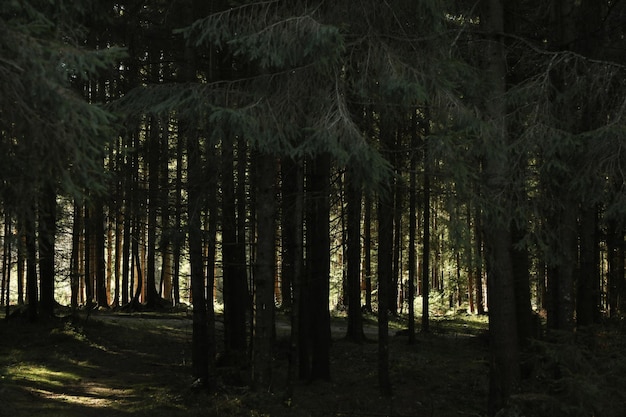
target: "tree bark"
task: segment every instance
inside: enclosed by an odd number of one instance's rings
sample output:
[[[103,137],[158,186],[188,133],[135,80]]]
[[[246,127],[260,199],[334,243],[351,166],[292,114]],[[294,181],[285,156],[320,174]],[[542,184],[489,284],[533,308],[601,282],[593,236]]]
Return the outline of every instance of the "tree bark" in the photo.
[[[40,298],[41,314],[46,317],[50,317],[54,316],[55,299],[54,297],[55,283],[55,251],[57,202],[56,201],[56,189],[54,184],[46,184],[41,191],[40,202],[38,207],[39,219],[38,225],[39,231],[38,235],[39,245]]]
[[[257,235],[256,258],[254,278],[255,297],[253,347],[253,381],[256,389],[268,392],[272,390],[272,365],[274,326],[274,282],[275,260],[275,174],[274,157],[269,154],[260,153],[257,157],[257,172],[256,179]]]
[[[329,229],[330,209],[329,193],[330,189],[330,155],[324,154],[315,157],[311,162],[308,174],[309,215],[307,221],[307,268],[309,277],[308,302],[311,329],[310,330],[311,379],[330,380],[330,345],[331,341],[330,326],[329,296],[330,272],[330,233]]]
[[[348,170],[346,184],[347,216],[347,271],[346,275],[347,287],[348,316],[347,331],[347,338],[354,342],[361,342],[365,340],[361,307],[360,275],[361,257],[361,236],[360,223],[361,219],[362,193],[361,184],[355,173]]]
[[[485,60],[486,66],[487,95],[485,104],[486,116],[491,125],[491,130],[487,132],[490,149],[485,153],[484,176],[484,193],[489,206],[485,208],[483,224],[488,273],[488,300],[490,319],[490,358],[488,414],[492,416],[505,406],[509,398],[518,388],[520,377],[515,294],[515,279],[511,255],[512,241],[507,206],[511,202],[507,194],[510,163],[508,162],[509,136],[506,121],[506,103],[504,99],[506,91],[506,60],[502,35],[504,31],[504,14],[502,0],[483,0],[481,20],[488,37]]]

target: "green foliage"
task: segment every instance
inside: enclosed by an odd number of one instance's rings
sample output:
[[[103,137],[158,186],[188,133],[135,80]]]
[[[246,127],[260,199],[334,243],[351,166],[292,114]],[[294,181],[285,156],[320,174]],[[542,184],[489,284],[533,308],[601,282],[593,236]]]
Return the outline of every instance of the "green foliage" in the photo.
[[[3,164],[4,195],[10,205],[18,205],[32,197],[40,185],[46,181],[58,182],[66,193],[80,194],[85,186],[97,191],[102,185],[102,170],[100,166],[103,156],[105,139],[111,133],[108,129],[113,120],[111,115],[100,107],[85,101],[76,90],[75,85],[96,87],[89,82],[101,70],[112,65],[121,54],[120,50],[87,51],[68,36],[63,22],[53,20],[47,16],[55,17],[69,10],[50,4],[31,1],[4,2],[0,8],[0,101],[0,146],[7,158]]]

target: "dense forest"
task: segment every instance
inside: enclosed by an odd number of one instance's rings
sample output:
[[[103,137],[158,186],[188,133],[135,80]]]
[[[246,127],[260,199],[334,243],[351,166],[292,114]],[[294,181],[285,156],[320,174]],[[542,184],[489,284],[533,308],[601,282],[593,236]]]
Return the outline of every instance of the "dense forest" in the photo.
[[[364,314],[375,314],[378,328],[378,383],[381,396],[394,394],[389,372],[389,321],[405,316],[409,344],[418,332],[429,333],[430,314],[461,310],[489,317],[489,415],[495,415],[516,391],[523,376],[521,355],[541,333],[568,334],[626,314],[626,152],[626,3],[619,0],[553,0],[549,1],[465,0],[260,1],[234,0],[89,0],[85,1],[5,0],[0,3],[0,151],[4,156],[0,174],[2,301],[7,318],[19,312],[35,323],[54,317],[60,304],[76,312],[117,309],[131,312],[192,306],[193,328],[192,371],[197,384],[215,390],[216,361],[249,361],[254,389],[271,390],[276,313],[290,314],[289,379],[330,380],[331,313],[344,312],[349,341],[364,342]],[[216,317],[223,321],[223,333],[216,333]]]

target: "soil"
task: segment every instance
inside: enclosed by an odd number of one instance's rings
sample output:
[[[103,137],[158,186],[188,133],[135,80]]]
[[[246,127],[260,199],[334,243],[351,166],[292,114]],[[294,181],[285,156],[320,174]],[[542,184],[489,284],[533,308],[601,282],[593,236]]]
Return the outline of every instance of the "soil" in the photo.
[[[250,370],[243,366],[218,368],[220,386],[214,393],[194,385],[190,370],[191,319],[188,313],[130,314],[99,312],[77,320],[55,320],[42,324],[31,324],[18,319],[0,322],[0,416],[62,416],[66,417],[165,416],[303,416],[400,416],[480,416],[485,414],[487,397],[488,345],[484,336],[486,321],[464,316],[434,319],[431,334],[418,334],[415,344],[409,345],[399,322],[391,331],[390,368],[394,395],[383,398],[379,393],[377,381],[377,351],[375,323],[368,322],[365,331],[368,338],[367,343],[357,344],[345,341],[345,317],[333,318],[332,377],[332,381],[296,382],[293,398],[286,398],[288,319],[280,315],[278,321],[272,392],[254,392],[245,385]]]

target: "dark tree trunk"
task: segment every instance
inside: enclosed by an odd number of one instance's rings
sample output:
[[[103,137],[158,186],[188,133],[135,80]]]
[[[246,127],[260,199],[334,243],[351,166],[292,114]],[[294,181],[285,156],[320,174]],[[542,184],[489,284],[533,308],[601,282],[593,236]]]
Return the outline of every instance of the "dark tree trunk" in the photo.
[[[92,273],[93,268],[91,244],[93,239],[93,228],[91,227],[92,217],[92,212],[87,202],[84,207],[84,275],[85,297],[85,303],[88,309],[93,308],[94,294],[93,278]]]
[[[172,287],[174,305],[180,305],[180,275],[181,253],[181,248],[185,235],[182,229],[182,183],[183,161],[183,151],[184,145],[182,140],[178,140],[176,148],[176,168],[175,191],[175,204],[173,240],[172,244],[173,258],[173,266]]]
[[[579,267],[577,275],[577,289],[576,318],[578,326],[586,326],[598,321],[600,314],[600,283],[597,232],[597,208],[583,210],[581,214],[579,229],[580,240],[579,241]]]
[[[302,260],[296,257],[297,248],[299,244],[297,234],[294,232],[298,226],[295,222],[297,217],[294,212],[296,204],[300,196],[298,196],[298,174],[299,166],[293,159],[286,157],[281,160],[281,174],[282,186],[281,193],[282,197],[281,202],[281,225],[282,253],[281,260],[282,264],[281,273],[281,307],[287,311],[291,311],[292,305],[292,298],[295,294],[293,288],[294,284],[296,264]]]
[[[389,306],[388,306],[390,287],[392,285],[393,263],[393,205],[391,195],[386,193],[379,195],[377,211],[378,213],[378,255],[378,377],[379,389],[382,395],[386,397],[392,395],[392,389],[389,372],[389,349],[388,320]]]
[[[346,184],[347,216],[347,271],[346,275],[347,287],[348,316],[347,331],[347,338],[352,341],[357,342],[361,342],[365,339],[361,306],[360,276],[361,250],[361,236],[360,229],[362,198],[362,191],[361,184],[355,173],[348,170]]]
[[[512,261],[515,284],[515,303],[517,323],[518,339],[521,348],[527,346],[531,338],[535,337],[535,333],[533,323],[533,319],[530,295],[530,261],[527,247],[517,247],[514,245],[512,252]],[[512,225],[512,238],[514,242],[520,242],[524,237],[525,231],[520,229],[516,225]]]
[[[70,278],[71,300],[71,305],[72,311],[76,311],[78,307],[79,301],[80,266],[80,246],[83,227],[82,208],[82,204],[75,200],[74,205],[73,227],[72,234],[72,244],[71,263]]]
[[[408,314],[408,340],[409,344],[415,344],[415,313],[414,309],[415,293],[415,284],[417,273],[417,251],[416,247],[417,233],[417,222],[416,213],[417,201],[416,197],[417,181],[417,154],[416,150],[418,143],[418,136],[416,119],[417,119],[416,113],[411,116],[412,124],[412,128],[411,147],[413,150],[410,157],[409,178],[409,234],[408,257],[408,279],[407,292]]]
[[[249,304],[245,263],[241,265],[242,260],[239,253],[241,247],[238,241],[237,226],[237,204],[235,192],[234,163],[234,153],[233,138],[226,137],[222,142],[222,162],[221,167],[222,189],[222,250],[223,272],[224,318],[225,349],[227,354],[239,358],[244,357],[247,345],[246,340],[246,314]]]
[[[518,387],[520,376],[515,295],[515,280],[512,258],[512,240],[509,222],[505,217],[508,213],[500,204],[510,204],[510,199],[507,195],[510,167],[508,162],[509,134],[506,122],[506,103],[504,99],[506,91],[506,62],[504,46],[501,34],[504,33],[504,14],[502,2],[498,0],[483,0],[481,22],[487,34],[489,41],[486,46],[485,55],[487,88],[488,94],[485,102],[486,116],[491,125],[491,130],[487,132],[490,150],[485,153],[484,176],[484,190],[489,206],[485,208],[483,224],[488,273],[488,299],[490,322],[490,358],[488,415],[493,416],[507,404],[508,399]]]
[[[421,332],[426,333],[430,331],[429,325],[430,323],[429,315],[430,277],[431,272],[430,263],[431,229],[431,215],[430,180],[431,176],[430,169],[431,166],[427,140],[424,144],[424,155],[423,194],[423,199],[422,203],[423,209],[423,232],[422,265],[421,287],[422,305]]]
[[[256,260],[254,278],[255,297],[253,347],[253,380],[256,390],[268,392],[272,390],[272,380],[274,320],[274,287],[275,253],[275,174],[274,157],[262,153],[258,155],[256,182],[257,234]]]
[[[17,220],[17,261],[16,259],[17,277],[18,305],[24,305],[24,294],[25,272],[26,248],[25,223],[23,213],[18,213]]]
[[[329,195],[330,189],[330,156],[325,154],[315,157],[311,162],[308,173],[308,191],[307,248],[307,270],[309,284],[307,296],[308,312],[310,323],[310,346],[311,364],[310,375],[312,379],[330,380],[330,345],[331,341],[330,326],[329,295],[330,263],[330,233],[329,229],[330,207]]]
[[[202,207],[202,170],[198,138],[192,133],[186,135],[188,162],[188,224],[189,250],[191,274],[191,285],[193,309],[192,356],[192,375],[203,384],[209,384],[209,360],[208,356],[209,346],[209,339],[208,318],[206,308],[204,271],[202,255],[202,240],[201,219],[200,215]]]
[[[40,303],[41,313],[44,317],[52,317],[54,314],[55,300],[54,296],[55,284],[55,250],[56,228],[56,213],[57,209],[56,194],[56,190],[54,184],[46,184],[41,191],[40,202],[38,207],[39,219],[38,225],[39,231],[38,235],[39,243],[39,262],[41,301]]]
[[[368,312],[372,312],[372,275],[371,248],[372,238],[371,240],[372,210],[371,194],[368,190],[365,194],[364,221],[364,245],[363,249],[364,253],[363,266],[365,279],[365,308]]]
[[[91,221],[94,256],[95,288],[95,295],[99,307],[108,308],[109,304],[106,281],[105,244],[105,226],[104,211],[102,202],[99,198],[94,205],[93,216]]]
[[[149,134],[147,147],[148,157],[148,199],[149,203],[147,207],[148,214],[147,233],[147,254],[146,277],[146,296],[145,303],[147,307],[152,309],[158,306],[160,298],[156,288],[156,274],[157,228],[159,189],[160,137],[159,124],[156,118],[152,117],[149,122]]]
[[[307,295],[303,293],[302,276],[304,268],[303,261],[303,209],[304,201],[302,161],[298,160],[288,162],[289,168],[282,166],[290,175],[293,179],[293,184],[287,185],[287,194],[290,201],[289,206],[289,215],[286,224],[292,226],[283,231],[291,236],[289,240],[291,249],[289,252],[290,266],[292,277],[292,294],[290,348],[288,371],[287,398],[291,400],[298,371],[302,374],[303,370],[300,366],[300,355],[305,356],[301,351],[306,344],[301,344],[300,314],[302,301]],[[283,198],[285,198],[285,191],[283,191]]]
[[[12,229],[13,225],[11,212],[5,212],[4,231],[3,254],[3,298],[6,306],[5,313],[5,318],[9,317],[10,311],[10,298],[12,259],[12,237],[13,232]]]
[[[620,295],[624,279],[624,234],[622,229],[616,221],[611,221],[608,226],[607,237],[607,254],[608,268],[607,291],[608,307],[609,317],[614,318],[619,317]]]
[[[24,215],[24,227],[26,258],[26,274],[27,306],[28,316],[29,320],[35,322],[38,318],[38,289],[37,270],[36,247],[35,214],[34,210]]]

